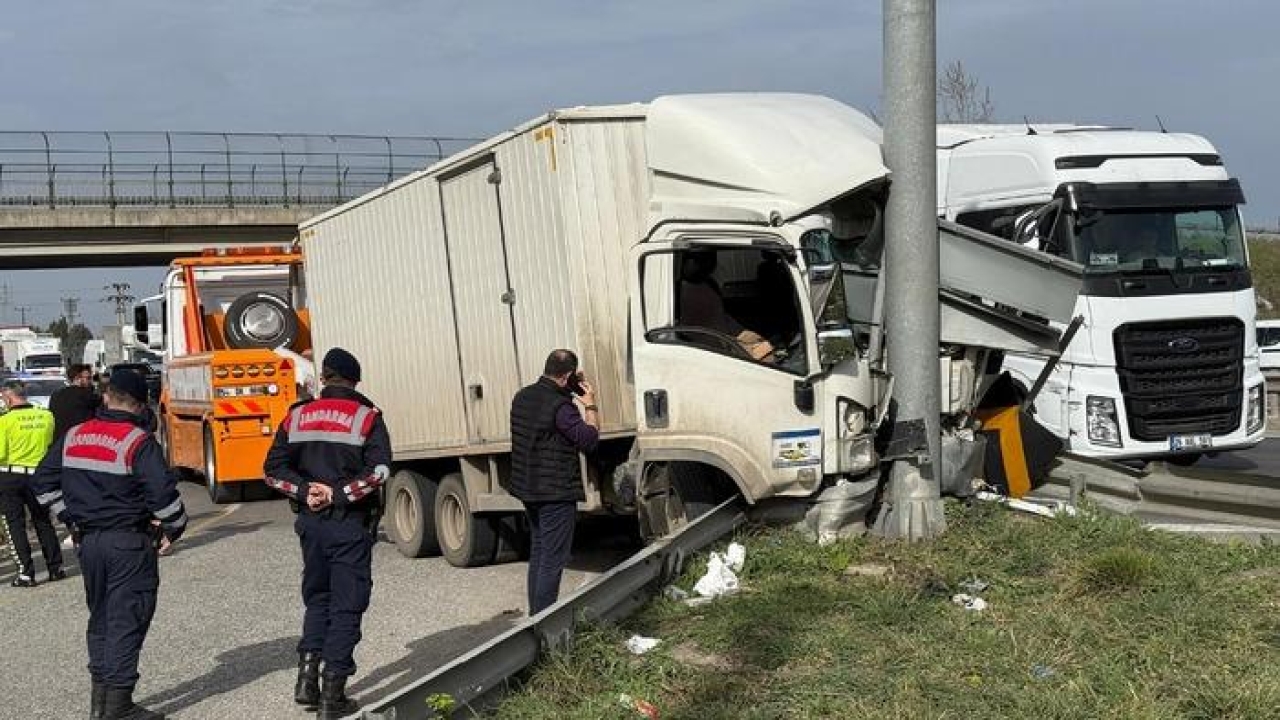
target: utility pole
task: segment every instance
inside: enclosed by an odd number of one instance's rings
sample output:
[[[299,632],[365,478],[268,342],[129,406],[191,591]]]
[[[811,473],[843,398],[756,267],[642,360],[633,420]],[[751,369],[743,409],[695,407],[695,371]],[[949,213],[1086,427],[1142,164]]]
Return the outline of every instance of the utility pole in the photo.
[[[11,301],[10,286],[6,283],[0,285],[0,323],[2,323],[7,319],[9,306]]]
[[[127,292],[131,286],[127,283],[113,283],[103,288],[112,292],[101,300],[104,302],[111,302],[115,303],[115,310],[117,317],[117,325],[123,327],[126,323],[126,318],[128,313],[128,309],[136,298]]]
[[[76,324],[76,318],[78,314],[78,309],[79,297],[69,297],[67,298],[62,298],[63,308],[68,327],[68,329]]]
[[[29,306],[15,306],[14,310],[20,314],[20,325],[25,326],[27,325],[27,319],[26,321],[27,312],[32,310],[33,308]]]
[[[936,0],[884,0],[884,89],[886,97],[884,155],[893,179],[886,211],[887,240],[885,253],[886,325],[890,345],[889,368],[893,375],[894,424],[887,456],[893,460],[884,504],[873,529],[882,538],[915,540],[935,537],[945,531],[946,523],[940,496],[940,482],[939,257],[936,209]]]

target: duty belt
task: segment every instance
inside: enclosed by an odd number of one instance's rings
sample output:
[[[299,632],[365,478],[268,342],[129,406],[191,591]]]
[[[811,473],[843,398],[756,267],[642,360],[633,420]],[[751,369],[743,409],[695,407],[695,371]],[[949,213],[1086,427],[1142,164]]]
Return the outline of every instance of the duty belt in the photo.
[[[6,472],[16,474],[32,475],[36,473],[36,468],[32,467],[17,465],[0,465],[0,472]]]

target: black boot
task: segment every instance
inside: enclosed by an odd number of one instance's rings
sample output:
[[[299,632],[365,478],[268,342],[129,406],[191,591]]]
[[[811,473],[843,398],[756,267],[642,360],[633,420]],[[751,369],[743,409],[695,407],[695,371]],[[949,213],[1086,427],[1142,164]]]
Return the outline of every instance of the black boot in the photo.
[[[92,683],[91,698],[91,707],[90,720],[103,720],[105,702],[106,686],[96,682]]]
[[[354,712],[360,706],[355,701],[348,698],[345,692],[346,676],[326,674],[322,675],[321,698],[317,718],[321,720],[338,720]]]
[[[134,703],[132,697],[132,688],[105,687],[102,720],[164,720],[165,716],[151,711]]]
[[[299,652],[298,674],[295,689],[295,703],[312,709],[320,704],[320,689],[319,680],[321,657],[320,653],[314,652]]]

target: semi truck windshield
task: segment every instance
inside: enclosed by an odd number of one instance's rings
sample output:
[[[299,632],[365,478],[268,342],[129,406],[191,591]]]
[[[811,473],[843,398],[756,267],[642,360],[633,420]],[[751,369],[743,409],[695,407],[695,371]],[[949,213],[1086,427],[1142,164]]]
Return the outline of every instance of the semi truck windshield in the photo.
[[[1084,210],[1076,217],[1072,259],[1085,266],[1087,272],[1103,273],[1149,270],[1153,269],[1172,270],[1203,268],[1225,269],[1246,266],[1243,234],[1235,207],[1151,209],[1132,210],[1114,209]]]

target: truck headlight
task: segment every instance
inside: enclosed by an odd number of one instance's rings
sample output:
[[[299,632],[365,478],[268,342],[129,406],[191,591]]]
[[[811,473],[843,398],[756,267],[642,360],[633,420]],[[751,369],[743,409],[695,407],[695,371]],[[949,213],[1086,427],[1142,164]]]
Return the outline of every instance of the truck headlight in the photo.
[[[1259,385],[1249,388],[1247,400],[1247,434],[1253,434],[1262,428],[1265,423],[1265,398],[1264,385]]]
[[[1086,418],[1089,441],[1096,444],[1117,447],[1122,447],[1122,442],[1115,402],[1114,398],[1097,396],[1088,396],[1086,402]]]

